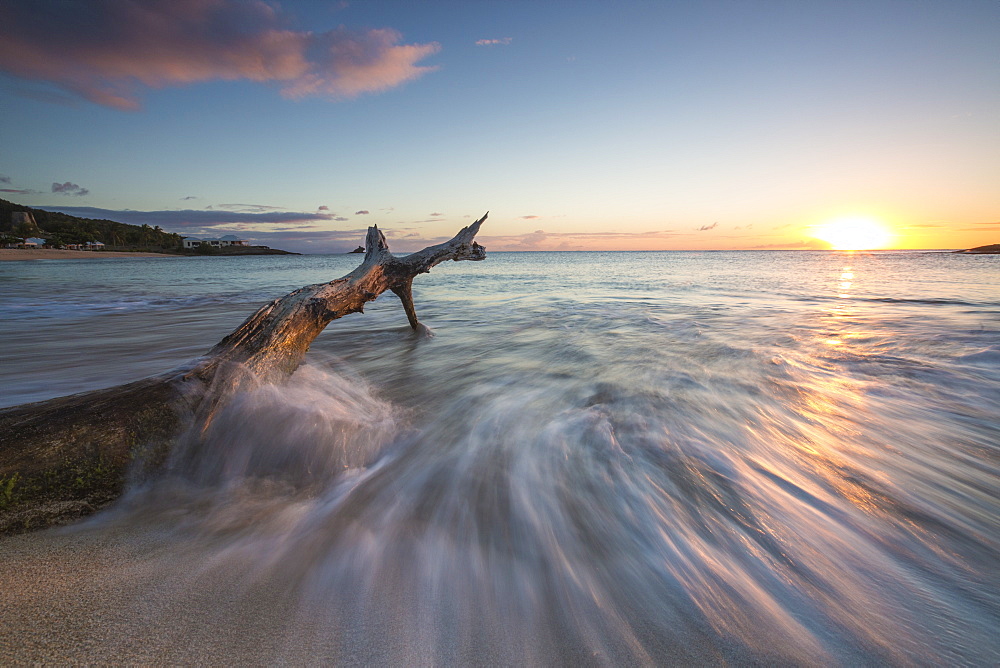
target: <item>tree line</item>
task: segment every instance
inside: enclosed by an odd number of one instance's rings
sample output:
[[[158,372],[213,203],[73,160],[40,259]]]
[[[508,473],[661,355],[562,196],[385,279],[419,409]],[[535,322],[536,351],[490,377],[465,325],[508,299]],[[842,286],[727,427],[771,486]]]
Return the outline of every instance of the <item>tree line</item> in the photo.
[[[46,238],[47,245],[58,246],[98,241],[109,247],[161,249],[179,249],[182,245],[182,235],[164,231],[158,226],[134,225],[103,219],[82,218],[59,212],[51,212],[20,205],[0,199],[0,235],[10,243],[15,239],[22,240],[28,237]],[[36,224],[24,223],[14,225],[13,212],[29,212]]]

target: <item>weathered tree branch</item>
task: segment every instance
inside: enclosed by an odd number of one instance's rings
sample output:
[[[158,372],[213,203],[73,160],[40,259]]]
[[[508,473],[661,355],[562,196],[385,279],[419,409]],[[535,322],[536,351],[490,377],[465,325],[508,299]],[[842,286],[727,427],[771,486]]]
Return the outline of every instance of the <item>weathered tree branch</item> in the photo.
[[[411,328],[419,327],[411,292],[413,278],[446,260],[484,260],[485,249],[473,241],[488,213],[447,241],[398,259],[390,253],[383,233],[375,227],[368,228],[364,261],[348,275],[329,282],[303,287],[263,306],[203,356],[184,368],[122,386],[0,410],[0,534],[27,530],[75,518],[93,511],[120,495],[129,476],[142,476],[158,469],[166,459],[180,432],[194,419],[208,421],[228,388],[247,372],[269,380],[290,374],[298,367],[315,337],[333,320],[358,311],[388,289],[400,297]]]

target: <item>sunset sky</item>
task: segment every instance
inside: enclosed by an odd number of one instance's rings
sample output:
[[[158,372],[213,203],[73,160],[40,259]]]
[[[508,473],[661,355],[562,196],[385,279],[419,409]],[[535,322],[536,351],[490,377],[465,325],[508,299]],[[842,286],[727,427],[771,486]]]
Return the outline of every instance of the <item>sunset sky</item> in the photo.
[[[0,197],[22,204],[208,237],[234,233],[257,242],[299,252],[340,252],[362,243],[366,226],[378,223],[395,251],[413,250],[451,234],[487,210],[492,213],[479,239],[491,250],[826,248],[815,235],[834,220],[873,221],[888,232],[887,248],[962,248],[1000,242],[1000,2],[989,0],[654,2],[237,2],[229,0],[2,1],[0,11]]]

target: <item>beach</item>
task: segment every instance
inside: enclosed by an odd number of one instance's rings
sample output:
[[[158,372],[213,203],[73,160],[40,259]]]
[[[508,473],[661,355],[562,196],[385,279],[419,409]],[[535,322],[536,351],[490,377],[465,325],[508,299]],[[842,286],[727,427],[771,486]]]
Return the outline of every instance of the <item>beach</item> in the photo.
[[[138,252],[100,251],[91,251],[48,249],[0,249],[0,261],[48,260],[69,259],[100,259],[146,257],[154,258],[171,257],[179,257],[174,255],[160,253]]]
[[[177,545],[152,529],[136,529],[106,533],[52,531],[0,540],[0,659],[5,665],[98,663],[106,665],[162,664],[271,665],[279,658],[302,664],[336,650],[336,642],[319,653],[315,646],[287,644],[289,620],[296,616],[293,601],[274,584],[243,581],[244,571],[208,569],[193,556],[185,557],[176,552]]]
[[[415,309],[434,336],[411,332],[399,300],[388,294],[328,326],[287,383],[248,378],[206,422],[192,414],[161,474],[135,483],[117,504],[77,525],[0,539],[0,663],[454,665],[993,665],[1000,661],[997,516],[1000,298],[995,257],[944,253],[747,252],[491,253],[484,263],[444,263],[414,282]],[[51,263],[0,266],[0,407],[122,384],[177,367],[209,350],[260,306],[295,289],[346,275],[362,258],[340,255]]]

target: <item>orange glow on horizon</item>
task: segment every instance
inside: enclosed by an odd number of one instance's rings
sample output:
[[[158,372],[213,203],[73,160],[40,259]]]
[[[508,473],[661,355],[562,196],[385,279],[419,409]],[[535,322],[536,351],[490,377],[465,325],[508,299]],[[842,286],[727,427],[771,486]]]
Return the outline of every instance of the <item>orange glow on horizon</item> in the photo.
[[[887,248],[893,239],[893,235],[883,223],[869,217],[854,216],[834,219],[818,226],[813,229],[812,236],[829,244],[835,250],[866,250]]]

